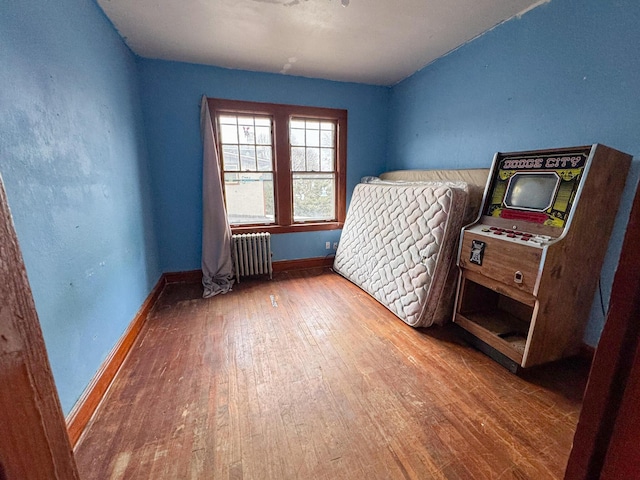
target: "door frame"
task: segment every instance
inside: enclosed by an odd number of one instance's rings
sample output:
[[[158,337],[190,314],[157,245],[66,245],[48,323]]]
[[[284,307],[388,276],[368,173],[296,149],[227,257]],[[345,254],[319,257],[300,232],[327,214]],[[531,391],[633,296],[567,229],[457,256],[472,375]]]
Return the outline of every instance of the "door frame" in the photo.
[[[0,437],[0,480],[32,479],[37,480],[78,480],[79,477],[67,431],[65,421],[50,366],[40,325],[2,181],[0,176],[0,386],[0,423],[2,430]]]
[[[624,423],[627,410],[622,408],[631,393],[627,387],[639,379],[634,377],[640,374],[640,359],[636,353],[640,345],[640,264],[640,193],[636,191],[613,284],[608,315],[596,350],[583,400],[582,408],[565,474],[565,480],[600,478],[612,446],[618,449],[631,447],[628,442],[619,442],[620,429],[615,427]],[[617,450],[616,457],[630,453]]]

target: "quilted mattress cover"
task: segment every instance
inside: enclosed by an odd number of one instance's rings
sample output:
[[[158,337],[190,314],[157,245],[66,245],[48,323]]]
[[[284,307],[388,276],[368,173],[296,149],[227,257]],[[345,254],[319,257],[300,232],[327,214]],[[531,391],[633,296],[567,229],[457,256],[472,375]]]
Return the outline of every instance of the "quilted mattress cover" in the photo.
[[[410,326],[423,327],[443,323],[451,318],[456,282],[455,258],[458,238],[465,213],[468,194],[467,184],[463,182],[431,182],[417,183],[376,181],[357,185],[353,194],[334,261],[334,270],[364,290]]]

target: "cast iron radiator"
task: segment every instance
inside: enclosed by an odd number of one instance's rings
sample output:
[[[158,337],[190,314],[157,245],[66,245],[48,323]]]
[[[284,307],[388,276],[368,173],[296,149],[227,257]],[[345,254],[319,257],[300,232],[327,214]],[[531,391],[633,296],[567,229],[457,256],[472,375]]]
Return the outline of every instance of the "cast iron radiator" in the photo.
[[[270,246],[270,233],[266,232],[259,232],[261,233],[237,234],[232,235],[232,255],[235,269],[236,281],[240,284],[240,276],[246,276],[264,274],[269,274],[269,278],[272,279],[272,262]]]

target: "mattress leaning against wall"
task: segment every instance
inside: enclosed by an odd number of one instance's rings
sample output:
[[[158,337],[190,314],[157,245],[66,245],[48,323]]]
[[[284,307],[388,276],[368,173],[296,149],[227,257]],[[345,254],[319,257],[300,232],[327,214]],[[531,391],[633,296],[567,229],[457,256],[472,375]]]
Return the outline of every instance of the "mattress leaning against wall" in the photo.
[[[395,182],[358,183],[354,191],[334,262],[334,270],[364,290],[406,323],[414,327],[423,327],[443,323],[451,318],[456,277],[455,260],[458,238],[465,214],[468,195],[467,184],[462,182],[395,183]]]

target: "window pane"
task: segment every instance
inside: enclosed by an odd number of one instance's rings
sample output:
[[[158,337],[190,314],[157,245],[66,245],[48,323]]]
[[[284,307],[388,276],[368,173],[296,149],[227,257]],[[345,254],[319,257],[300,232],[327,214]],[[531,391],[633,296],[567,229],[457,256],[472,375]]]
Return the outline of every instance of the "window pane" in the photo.
[[[238,124],[242,126],[242,125],[247,126],[253,126],[254,124],[254,117],[252,116],[239,116],[237,117],[238,121]]]
[[[251,146],[240,146],[241,164],[241,171],[257,171],[256,156],[255,147]]]
[[[269,173],[225,173],[225,195],[228,217],[230,224],[244,224],[271,223],[275,222],[274,204],[273,174]]]
[[[253,126],[240,125],[239,130],[239,144],[255,144],[255,130]]]
[[[273,171],[272,152],[272,148],[269,146],[258,146],[256,148],[258,168],[258,171]]]
[[[318,130],[320,127],[320,122],[316,120],[306,120],[306,128],[309,129],[314,129]]]
[[[305,122],[304,120],[296,119],[291,119],[290,124],[290,128],[297,128],[304,129],[305,127]]]
[[[306,148],[306,161],[307,171],[320,171],[320,148]]]
[[[305,131],[302,129],[293,129],[292,127],[290,134],[290,144],[293,146],[304,146],[305,144]]]
[[[221,115],[218,117],[219,119],[220,124],[222,124],[237,125],[237,117],[234,115]]]
[[[334,147],[334,140],[335,136],[333,130],[322,130],[321,133],[321,146],[326,147]]]
[[[334,171],[334,150],[327,148],[321,148],[321,171],[326,172]]]
[[[312,129],[307,129],[306,132],[306,144],[307,146],[316,147],[320,145],[320,130]]]
[[[303,222],[335,219],[335,193],[334,191],[335,179],[333,174],[319,173],[293,173],[293,194],[294,202],[293,209],[295,222]]]
[[[221,136],[221,141],[223,144],[228,143],[238,144],[237,128],[237,125],[230,125],[220,124]]]
[[[291,171],[306,171],[305,156],[305,147],[291,147]]]
[[[255,128],[256,134],[256,144],[263,145],[272,145],[271,136],[271,130],[270,126],[258,126]]]
[[[218,120],[220,127],[220,138],[222,146],[223,166],[224,171],[246,171],[255,172],[259,171],[274,172],[273,160],[272,131],[272,116],[257,116],[245,115],[241,116],[219,115]]]
[[[239,170],[239,156],[238,147],[234,145],[224,145],[222,150],[223,168],[225,170]]]

